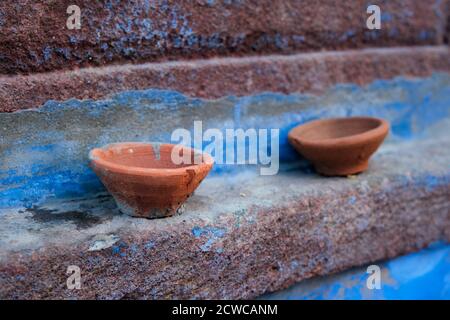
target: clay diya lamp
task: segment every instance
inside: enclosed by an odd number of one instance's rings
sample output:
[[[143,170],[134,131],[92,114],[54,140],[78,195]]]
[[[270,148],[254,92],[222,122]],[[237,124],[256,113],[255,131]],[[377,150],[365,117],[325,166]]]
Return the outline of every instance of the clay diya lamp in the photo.
[[[183,204],[199,185],[212,168],[213,160],[211,156],[193,149],[172,144],[138,143],[113,143],[104,147],[91,150],[89,154],[91,166],[107,189],[113,196],[119,209],[124,213],[135,217],[156,218],[171,216],[176,212],[180,212]],[[176,146],[178,154],[189,160],[176,165],[172,159],[172,152]]]
[[[389,125],[387,121],[381,119],[368,117],[352,117],[348,118],[337,118],[312,121],[294,128],[289,132],[288,137],[289,142],[299,153],[312,162],[317,172],[329,176],[345,176],[359,173],[365,171],[368,167],[369,158],[379,147],[389,132]]]

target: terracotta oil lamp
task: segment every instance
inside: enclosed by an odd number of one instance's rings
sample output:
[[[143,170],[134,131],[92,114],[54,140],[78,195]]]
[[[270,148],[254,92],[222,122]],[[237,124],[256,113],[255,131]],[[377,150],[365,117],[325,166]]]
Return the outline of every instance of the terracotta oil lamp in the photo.
[[[294,128],[289,132],[288,137],[289,142],[299,153],[312,162],[317,172],[327,176],[345,176],[359,173],[365,171],[368,167],[368,162],[370,157],[379,147],[389,132],[389,126],[388,122],[382,119],[367,117],[352,117],[348,118],[335,118],[312,121],[298,126]]]
[[[136,217],[154,218],[167,217],[179,212],[183,204],[199,185],[213,167],[213,160],[211,156],[190,148],[170,144],[126,142],[113,144],[91,150],[89,154],[91,166],[107,189],[113,196],[119,208],[123,213]],[[172,157],[172,152],[176,146],[180,155],[188,155],[189,163],[175,164]]]

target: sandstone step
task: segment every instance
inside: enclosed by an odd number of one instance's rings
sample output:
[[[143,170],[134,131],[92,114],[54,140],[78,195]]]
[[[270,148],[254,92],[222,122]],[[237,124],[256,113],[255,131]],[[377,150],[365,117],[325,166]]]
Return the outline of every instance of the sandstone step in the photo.
[[[430,138],[385,144],[374,158],[367,172],[352,178],[323,178],[294,164],[282,167],[281,173],[274,176],[259,176],[251,172],[207,178],[187,204],[185,213],[171,218],[154,220],[138,219],[119,214],[109,195],[100,195],[94,198],[53,201],[29,208],[8,208],[0,216],[0,298],[251,298],[268,291],[278,290],[303,279],[332,273],[352,267],[392,257],[422,248],[435,241],[450,241],[450,178],[448,167],[450,160],[450,143],[447,124],[433,130]],[[70,290],[66,288],[67,268],[71,265],[79,266],[82,277],[82,290]]]
[[[105,100],[49,102],[40,109],[0,114],[0,235],[0,298],[247,298],[280,289],[306,278],[333,273],[355,266],[393,257],[422,248],[435,241],[450,241],[450,176],[449,103],[450,77],[445,73],[426,78],[379,80],[367,86],[343,85],[328,90],[320,96],[268,93],[242,97],[228,97],[216,100],[190,98],[173,91],[148,90],[123,92]],[[217,165],[186,204],[185,213],[168,219],[151,220],[135,219],[120,214],[87,165],[87,152],[91,147],[124,140],[169,141],[171,132],[179,127],[192,130],[193,120],[202,120],[205,128],[280,128],[280,172],[273,176],[260,176],[256,166]],[[392,128],[390,137],[374,157],[367,172],[351,178],[324,178],[313,173],[310,166],[299,159],[287,143],[286,134],[296,124],[321,117],[360,115],[380,116],[390,121]],[[67,267],[77,265],[82,271],[82,290],[67,290]]]
[[[361,85],[366,85],[377,79],[391,79],[398,76],[426,77],[435,72],[450,72],[450,52],[448,46],[418,46],[416,47],[374,48],[357,50],[305,53],[290,55],[276,55],[235,58],[221,58],[155,63],[88,68],[77,70],[28,75],[6,76],[0,77],[0,113],[39,107],[50,100],[63,101],[69,99],[103,99],[125,90],[139,90],[152,88],[176,90],[190,96],[206,98],[217,98],[230,95],[245,96],[267,91],[283,93],[322,93],[339,83],[355,83]]]

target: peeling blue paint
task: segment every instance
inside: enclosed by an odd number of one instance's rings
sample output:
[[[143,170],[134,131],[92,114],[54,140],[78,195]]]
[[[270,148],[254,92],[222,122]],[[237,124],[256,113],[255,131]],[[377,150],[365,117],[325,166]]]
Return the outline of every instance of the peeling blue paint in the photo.
[[[301,35],[293,35],[292,38],[295,44],[296,43],[304,43],[305,41],[305,37]]]
[[[182,118],[178,119],[172,115],[182,113],[197,114],[201,109],[200,117],[213,107],[210,101],[188,97],[176,91],[150,89],[139,91],[130,91],[119,93],[107,100],[87,100],[81,101],[73,99],[63,102],[49,101],[40,109],[0,115],[0,122],[5,126],[17,122],[10,135],[1,136],[3,150],[0,155],[0,208],[22,205],[31,206],[52,198],[83,197],[104,191],[103,186],[88,166],[87,154],[91,148],[117,141],[170,141],[171,129],[163,123],[172,121],[175,128],[180,126]],[[450,116],[450,76],[441,74],[429,78],[409,80],[401,78],[393,80],[379,80],[363,88],[353,84],[341,84],[319,97],[297,94],[283,94],[266,92],[244,97],[227,97],[214,103],[223,105],[216,114],[205,116],[213,118],[219,116],[226,120],[212,122],[212,126],[219,129],[231,128],[280,129],[280,162],[298,160],[298,155],[287,142],[287,135],[290,129],[299,124],[323,117],[366,115],[380,117],[390,120],[392,129],[390,139],[408,140],[426,137],[427,129]],[[212,174],[223,174],[242,170],[242,166],[223,165],[215,164]],[[34,128],[38,119],[52,122],[52,127]],[[423,178],[428,187],[433,188],[437,182],[430,178]],[[82,143],[84,136],[93,130],[98,132]],[[29,116],[36,120],[29,123],[19,119]],[[114,118],[118,111],[125,112],[125,116]],[[153,128],[162,128],[154,133],[150,133]],[[156,113],[160,114],[158,120],[153,119]],[[73,120],[73,114],[82,118]],[[193,119],[187,126],[193,126]],[[96,127],[98,122],[104,127]],[[116,121],[112,127],[110,121]],[[12,132],[24,132],[17,135]],[[68,118],[63,114],[71,114]]]
[[[393,21],[394,17],[393,14],[390,13],[385,11],[382,11],[381,14],[381,22],[389,22]]]
[[[52,48],[47,46],[43,50],[43,56],[44,62],[46,62],[50,60],[52,56],[53,49]]]
[[[205,252],[210,250],[211,246],[218,240],[216,239],[222,238],[224,237],[226,233],[226,229],[209,226],[203,227],[202,227],[197,226],[192,229],[192,233],[195,238],[199,238],[206,237],[206,242],[203,243],[200,247],[201,250]],[[215,252],[219,253],[223,252],[223,248],[218,248]]]
[[[423,41],[426,40],[431,39],[435,37],[435,31],[433,30],[421,30],[418,35],[418,38]]]
[[[126,257],[126,250],[130,247],[125,242],[121,241],[118,244],[111,247],[111,251],[114,255],[118,255],[122,257]]]
[[[144,246],[146,248],[144,249],[150,250],[148,249],[153,249],[156,245],[154,241],[150,240],[151,241],[147,241]]]
[[[203,236],[201,235],[211,234],[215,237],[219,237],[219,238],[223,237],[225,233],[225,229],[213,227],[207,226],[209,227],[201,227],[197,226],[192,229],[192,234],[197,238]]]
[[[26,277],[23,275],[17,275],[16,277],[15,275],[15,280],[18,281],[22,281],[26,280]]]
[[[261,299],[270,299],[309,300],[314,299],[318,300],[331,299],[335,300],[386,299],[450,299],[450,245],[442,243],[437,243],[421,251],[396,258],[388,261],[376,263],[381,269],[381,289],[369,290],[366,285],[369,275],[366,267],[353,269],[336,275],[306,280],[288,289],[262,296]]]
[[[351,196],[350,198],[349,196],[348,202],[351,206],[352,205],[356,203],[356,198],[355,196]]]

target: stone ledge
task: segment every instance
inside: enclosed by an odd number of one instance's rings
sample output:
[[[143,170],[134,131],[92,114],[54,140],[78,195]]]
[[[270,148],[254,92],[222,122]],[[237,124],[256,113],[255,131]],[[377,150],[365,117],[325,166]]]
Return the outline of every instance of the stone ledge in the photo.
[[[437,242],[422,250],[384,261],[376,262],[381,270],[381,288],[373,291],[367,287],[368,275],[367,271],[370,264],[360,267],[352,268],[343,272],[327,276],[314,278],[305,280],[286,289],[261,296],[259,300],[432,300],[450,300],[449,281],[449,270],[448,266],[450,255],[450,244]]]
[[[40,205],[46,199],[83,197],[105,191],[103,187],[88,165],[88,152],[93,148],[120,141],[143,141],[178,142],[171,136],[175,129],[184,128],[193,133],[196,121],[202,121],[202,130],[218,129],[225,133],[229,128],[256,129],[279,129],[279,141],[274,147],[278,149],[280,163],[296,160],[298,156],[287,141],[287,133],[293,126],[319,118],[369,115],[386,119],[392,124],[389,140],[411,139],[422,136],[427,130],[443,120],[450,118],[450,75],[440,73],[428,78],[378,80],[364,87],[360,87],[352,84],[338,85],[318,96],[297,94],[261,93],[252,96],[230,97],[214,100],[189,98],[175,91],[159,90],[125,91],[104,100],[70,100],[62,102],[49,101],[42,108],[11,113],[0,113],[1,146],[0,159],[0,212],[3,207]],[[239,171],[243,166],[228,165],[219,157],[210,175],[227,173]],[[234,143],[223,135],[225,147]]]
[[[57,203],[49,203],[39,208],[7,209],[0,216],[0,298],[13,298],[249,298],[286,287],[302,279],[328,274],[370,262],[393,257],[422,248],[437,240],[450,241],[450,179],[448,168],[450,157],[450,142],[445,126],[432,132],[427,139],[385,144],[372,160],[369,171],[354,178],[324,178],[311,173],[304,166],[288,165],[276,176],[262,177],[249,172],[231,176],[211,177],[205,180],[196,193],[187,203],[185,214],[161,220],[135,219],[118,214],[110,198],[104,195],[93,199],[78,199]],[[68,265],[78,265],[82,271],[82,290],[66,290],[66,270]]]
[[[77,0],[76,4],[81,8],[81,30],[70,30],[66,29],[67,7],[75,3],[70,0],[48,1],[22,0],[20,5],[6,1],[0,3],[0,24],[2,31],[0,38],[0,73],[36,72],[128,62],[146,62],[173,59],[201,58],[219,56],[278,53],[289,53],[327,49],[331,50],[380,46],[421,45],[441,45],[444,37],[447,1],[423,0],[384,1],[380,4],[382,11],[382,30],[368,30],[366,26],[368,1],[362,0],[340,0],[337,6],[336,1],[294,0],[275,1],[269,0],[247,1],[190,1],[184,0],[170,1],[105,1]]]
[[[308,93],[320,93],[338,83],[353,83],[364,85],[376,79],[389,79],[400,75],[421,77],[428,76],[437,71],[450,72],[450,55],[448,46],[413,47],[355,50],[298,54],[287,56],[278,55],[237,58],[218,58],[207,60],[199,60],[116,66],[96,68],[88,68],[79,70],[22,76],[0,76],[0,112],[7,112],[38,107],[49,100],[84,99],[90,98],[97,99],[107,97],[117,92],[128,90],[153,88],[172,89],[191,96],[207,98],[215,98],[231,95],[243,96],[263,91],[287,93],[301,92]]]

